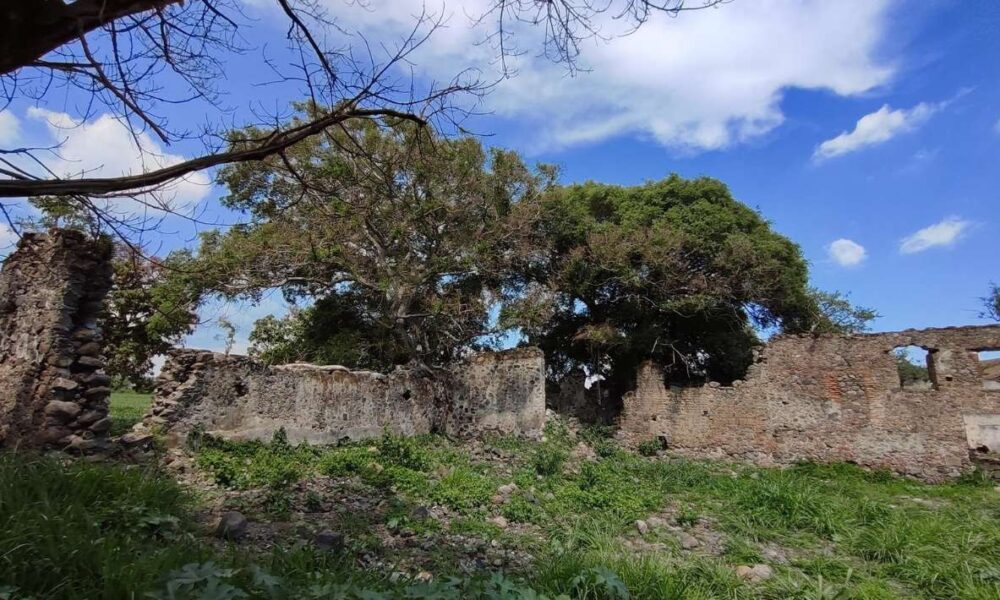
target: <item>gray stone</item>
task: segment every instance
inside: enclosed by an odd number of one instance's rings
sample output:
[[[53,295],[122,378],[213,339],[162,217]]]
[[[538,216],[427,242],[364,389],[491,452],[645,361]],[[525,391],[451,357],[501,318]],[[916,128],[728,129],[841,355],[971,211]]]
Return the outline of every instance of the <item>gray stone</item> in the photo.
[[[110,395],[112,391],[109,387],[101,386],[99,387],[95,387],[89,388],[84,392],[84,396],[88,398],[101,398],[106,397]]]
[[[72,339],[79,341],[86,342],[92,341],[99,336],[99,332],[97,330],[89,328],[82,328],[73,332]]]
[[[77,424],[84,426],[88,426],[107,417],[107,412],[102,410],[96,410],[92,409],[84,412],[77,417]]]
[[[148,433],[143,433],[129,432],[119,437],[118,442],[127,447],[131,447],[144,445],[153,441],[153,435]]]
[[[667,525],[667,521],[663,518],[655,516],[649,517],[646,521],[649,527],[654,529],[661,528]]]
[[[109,386],[112,380],[110,376],[102,372],[94,372],[83,379],[83,382],[90,387],[96,387]]]
[[[100,438],[86,437],[79,435],[73,435],[68,438],[67,450],[81,453],[88,453],[100,450],[105,447],[105,440]]]
[[[50,426],[44,429],[40,437],[42,443],[45,444],[56,446],[64,445],[69,437],[72,433],[72,430],[64,426]]]
[[[73,420],[81,411],[81,407],[77,404],[73,402],[58,400],[52,400],[45,406],[45,414],[56,420],[65,422]]]
[[[682,548],[686,550],[691,550],[697,548],[701,545],[700,541],[692,535],[686,533],[682,533],[680,537],[680,543]]]
[[[79,384],[75,381],[63,377],[59,377],[54,380],[51,387],[57,390],[72,391],[78,388]]]
[[[323,530],[315,535],[314,542],[315,546],[320,549],[336,552],[343,551],[345,544],[345,540],[343,534],[330,530]]]
[[[94,369],[98,369],[103,368],[105,364],[104,360],[94,356],[82,356],[77,359],[76,364],[85,367]]]
[[[246,534],[248,526],[248,521],[244,515],[237,511],[230,511],[222,514],[215,531],[216,536],[225,539],[235,541],[242,539]]]
[[[646,521],[642,520],[635,521],[635,526],[638,531],[641,535],[645,535],[649,530],[649,526]]]
[[[75,360],[73,356],[63,355],[53,355],[48,360],[49,364],[53,365],[57,367],[65,368],[71,366]]]
[[[512,482],[507,484],[502,485],[498,488],[497,492],[502,495],[507,496],[518,490],[517,484]]]
[[[102,348],[101,344],[94,342],[87,342],[79,347],[77,350],[78,354],[85,356],[97,356],[101,354]]]
[[[769,579],[773,576],[773,569],[769,565],[763,564],[757,564],[753,566],[752,570],[754,577],[757,581],[763,581]]]
[[[110,417],[106,417],[94,423],[89,427],[90,431],[99,434],[107,433],[110,429],[112,424],[112,420]]]
[[[497,515],[499,516],[490,517],[487,521],[497,526],[502,529],[507,529],[509,525],[508,521],[505,517]]]

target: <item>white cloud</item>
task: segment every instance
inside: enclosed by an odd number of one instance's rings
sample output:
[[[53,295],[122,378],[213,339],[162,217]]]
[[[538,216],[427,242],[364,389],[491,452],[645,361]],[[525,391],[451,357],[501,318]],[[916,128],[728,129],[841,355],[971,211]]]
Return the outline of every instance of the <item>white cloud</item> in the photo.
[[[0,112],[0,146],[4,146],[12,144],[19,139],[19,120],[10,109]]]
[[[941,108],[941,104],[921,103],[910,109],[892,109],[887,103],[879,109],[860,118],[851,132],[844,132],[837,136],[821,143],[816,149],[813,156],[815,160],[820,161],[853,152],[866,147],[883,143],[902,133],[911,131],[923,124],[935,112]]]
[[[642,136],[674,149],[700,151],[723,148],[766,134],[783,122],[782,93],[791,88],[831,91],[839,95],[856,95],[887,83],[895,70],[876,56],[886,31],[890,0],[824,1],[757,0],[727,4],[717,9],[689,12],[676,19],[658,14],[631,35],[584,42],[581,61],[588,70],[570,78],[563,67],[539,55],[543,27],[519,31],[519,47],[526,52],[509,60],[517,76],[502,82],[485,100],[488,108],[512,120],[536,151],[594,142],[617,136]],[[447,27],[436,32],[412,60],[429,75],[441,81],[469,66],[481,68],[487,80],[496,71],[495,54],[488,44],[479,44],[494,23],[488,19],[472,30],[469,23],[493,4],[484,0],[453,1],[446,7]],[[424,2],[417,0],[374,0],[364,3],[324,0],[341,25],[363,31],[370,39],[394,39],[407,32]],[[623,27],[608,15],[603,34]]]
[[[900,243],[900,252],[904,254],[918,253],[931,248],[951,246],[961,238],[968,229],[973,224],[954,215],[903,238]]]
[[[858,265],[864,261],[867,257],[867,251],[863,246],[849,239],[841,238],[831,243],[827,248],[828,254],[832,260],[841,266],[850,267]]]
[[[176,164],[184,160],[183,156],[166,152],[147,134],[141,133],[133,137],[126,126],[107,113],[83,123],[64,113],[32,107],[27,110],[28,118],[44,122],[52,143],[59,144],[56,157],[46,160],[46,166],[62,177],[99,176],[111,177],[139,173]],[[143,201],[156,206],[182,211],[192,207],[211,191],[211,180],[206,173],[194,173],[169,184],[155,194],[142,196]],[[145,209],[141,204],[112,199],[109,205],[122,214],[142,215]]]

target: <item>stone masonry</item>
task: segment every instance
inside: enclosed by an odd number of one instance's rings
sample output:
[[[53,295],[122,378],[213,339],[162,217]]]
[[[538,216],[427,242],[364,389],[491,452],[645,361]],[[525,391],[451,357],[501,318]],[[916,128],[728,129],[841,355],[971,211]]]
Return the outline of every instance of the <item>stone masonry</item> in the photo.
[[[404,435],[438,432],[465,438],[487,432],[514,433],[537,438],[544,427],[544,361],[538,349],[520,349],[497,353],[483,353],[470,360],[430,374],[399,367],[387,374],[350,370],[344,367],[301,364],[270,366],[250,358],[198,350],[174,350],[159,375],[153,406],[135,433],[157,429],[165,433],[172,444],[196,428],[225,437],[240,439],[269,439],[281,427],[292,442],[331,443],[377,437],[386,429]]]
[[[1000,326],[931,329],[860,335],[779,336],[767,344],[745,379],[729,387],[712,384],[698,388],[667,388],[660,368],[647,362],[637,375],[636,389],[625,395],[620,423],[622,437],[631,444],[659,437],[672,452],[697,457],[735,458],[765,465],[806,461],[849,461],[868,467],[885,469],[928,480],[942,480],[967,470],[977,453],[1000,451],[1000,391],[985,385],[977,351],[1000,349]],[[892,350],[912,344],[927,349],[932,385],[926,390],[901,389]]]
[[[938,481],[961,473],[973,463],[1000,465],[1000,393],[993,362],[979,362],[980,351],[1000,350],[1000,326],[931,329],[860,335],[778,336],[764,347],[745,379],[726,387],[714,383],[698,388],[668,388],[661,368],[648,362],[638,371],[635,389],[613,399],[600,388],[585,390],[582,377],[564,381],[554,405],[607,421],[621,405],[620,436],[630,445],[655,438],[680,455],[738,459],[766,465],[804,461],[845,461]],[[540,436],[545,422],[545,363],[539,349],[528,348],[481,354],[434,372],[398,368],[387,374],[303,364],[272,366],[244,357],[194,350],[173,350],[160,376],[153,406],[135,433],[156,429],[175,441],[196,428],[228,437],[266,439],[283,427],[291,440],[324,443],[376,437],[386,429],[406,435],[436,432],[467,438],[490,432]],[[111,281],[111,244],[78,232],[54,230],[46,234],[26,234],[0,270],[0,448],[48,448],[86,452],[104,447],[111,424],[108,414],[109,378],[103,371],[102,338],[98,323]],[[900,386],[893,349],[917,345],[927,350],[931,384],[923,389]]]
[[[4,261],[0,279],[0,446],[90,451],[104,445],[111,423],[108,416],[109,378],[103,373],[102,340],[98,324],[104,298],[111,285],[111,244],[104,240],[95,240],[75,231],[55,230],[48,234],[24,234],[15,252]]]

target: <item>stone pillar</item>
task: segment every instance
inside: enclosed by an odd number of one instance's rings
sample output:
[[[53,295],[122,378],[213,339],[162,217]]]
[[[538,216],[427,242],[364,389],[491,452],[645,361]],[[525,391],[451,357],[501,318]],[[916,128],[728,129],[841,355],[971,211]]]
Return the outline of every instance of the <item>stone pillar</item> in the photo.
[[[98,323],[105,297],[112,284],[112,244],[105,239],[93,239],[79,231],[53,230],[46,234],[27,233],[23,236],[16,251],[5,260],[0,275],[0,447],[49,448],[85,452],[101,448],[106,442],[111,423],[108,412],[110,378],[103,372],[102,339]]]

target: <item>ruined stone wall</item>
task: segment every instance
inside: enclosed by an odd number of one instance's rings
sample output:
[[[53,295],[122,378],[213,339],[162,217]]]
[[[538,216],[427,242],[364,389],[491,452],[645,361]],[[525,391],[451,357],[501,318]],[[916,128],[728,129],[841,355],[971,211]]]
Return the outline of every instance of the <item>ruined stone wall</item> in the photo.
[[[970,465],[970,449],[1000,450],[1000,390],[985,389],[977,351],[1000,348],[1000,326],[916,330],[848,336],[780,336],[769,343],[744,380],[727,387],[712,384],[698,388],[665,388],[662,370],[651,364],[644,365],[637,377],[637,388],[624,397],[620,433],[630,444],[659,437],[675,452],[694,456],[744,459],[760,464],[780,464],[806,460],[823,461],[847,461],[931,480],[956,476]],[[933,386],[926,390],[901,389],[892,349],[910,344],[928,349]]]
[[[621,411],[621,394],[612,389],[604,382],[594,382],[587,388],[587,375],[582,371],[574,371],[563,377],[548,395],[547,400],[548,407],[563,416],[575,418],[584,423],[610,425],[614,423]]]
[[[377,437],[386,429],[404,435],[440,432],[463,437],[490,431],[539,436],[544,425],[544,364],[541,352],[533,348],[497,353],[486,353],[433,376],[400,367],[388,374],[349,370],[343,367],[300,364],[269,366],[250,358],[195,350],[176,350],[171,353],[158,378],[154,403],[139,429],[160,429],[176,442],[194,428],[237,439],[269,439],[280,428],[284,428],[291,442],[331,443]]]
[[[98,325],[103,299],[111,285],[111,244],[104,240],[95,240],[75,231],[55,230],[48,234],[24,234],[15,252],[4,261],[0,277],[0,447],[44,447],[82,451],[93,450],[103,445],[111,425],[107,412],[110,379],[103,373],[102,340]]]

